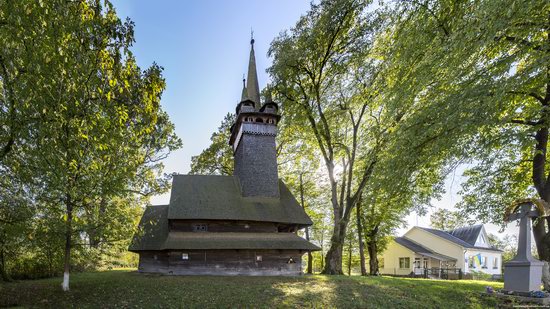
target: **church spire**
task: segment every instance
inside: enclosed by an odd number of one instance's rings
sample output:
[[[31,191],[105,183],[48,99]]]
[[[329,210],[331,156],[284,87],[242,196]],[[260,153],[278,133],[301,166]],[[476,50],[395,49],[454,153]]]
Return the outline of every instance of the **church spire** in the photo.
[[[243,86],[241,98],[241,102],[246,100],[248,99],[248,95],[246,86],[245,82],[244,73],[243,76],[243,80],[242,78],[243,84]]]
[[[248,71],[248,75],[246,81],[246,86],[248,97],[248,99],[252,100],[255,104],[255,108],[258,110],[261,104],[260,99],[260,94],[257,73],[256,68],[256,64],[254,50],[254,45],[253,32],[251,35],[251,46],[249,62]]]

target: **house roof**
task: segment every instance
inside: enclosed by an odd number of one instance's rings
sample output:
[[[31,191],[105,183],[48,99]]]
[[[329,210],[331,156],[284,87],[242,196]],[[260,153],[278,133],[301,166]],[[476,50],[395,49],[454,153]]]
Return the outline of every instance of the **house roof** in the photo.
[[[479,224],[480,225],[467,226],[448,231],[448,233],[464,241],[473,246],[475,246],[475,244],[477,240],[479,235],[483,228],[483,225]]]
[[[170,232],[162,248],[166,250],[171,249],[195,249],[199,250],[210,249],[286,249],[305,250],[316,251],[321,249],[293,233],[246,233],[224,232],[220,233],[202,232]]]
[[[170,202],[167,219],[199,219],[222,220],[237,220],[271,222],[308,226],[312,224],[311,220],[283,182],[279,181],[280,198],[256,197],[243,197],[241,194],[238,179],[234,176],[200,175],[174,175]]]
[[[465,248],[479,249],[482,250],[497,251],[501,252],[502,251],[493,247],[483,247],[475,246],[475,242],[479,233],[482,229],[477,229],[477,234],[476,234],[474,239],[473,244],[471,244],[460,238],[455,235],[460,235],[462,237],[469,240],[471,237],[471,235],[476,229],[472,229],[469,233],[465,232],[458,232],[454,235],[450,233],[462,229],[466,230],[466,228],[457,229],[449,232],[430,228],[417,227],[428,232],[452,242]]]
[[[168,221],[168,216],[169,208],[166,204],[162,206],[148,206],[140,222],[136,233],[129,248],[130,251],[137,251],[181,249],[195,249],[199,250],[210,249],[290,249],[316,251],[321,249],[293,233],[251,233],[245,232],[241,233],[229,232],[218,233],[210,232],[169,232]]]
[[[393,240],[397,243],[401,245],[418,254],[420,254],[426,256],[432,257],[439,260],[447,261],[451,260],[452,261],[456,261],[456,258],[454,258],[437,253],[436,253],[429,249],[405,237],[397,237]]]

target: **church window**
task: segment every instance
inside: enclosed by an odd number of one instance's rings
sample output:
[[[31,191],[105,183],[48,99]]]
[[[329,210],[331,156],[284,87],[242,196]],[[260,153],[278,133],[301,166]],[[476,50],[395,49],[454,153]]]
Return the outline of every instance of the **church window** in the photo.
[[[261,262],[263,260],[261,255],[256,255],[256,262]]]
[[[182,253],[182,260],[189,260],[189,255],[186,253]]]
[[[207,225],[205,224],[196,224],[194,225],[193,226],[193,231],[196,232],[205,232],[209,229],[207,229]]]

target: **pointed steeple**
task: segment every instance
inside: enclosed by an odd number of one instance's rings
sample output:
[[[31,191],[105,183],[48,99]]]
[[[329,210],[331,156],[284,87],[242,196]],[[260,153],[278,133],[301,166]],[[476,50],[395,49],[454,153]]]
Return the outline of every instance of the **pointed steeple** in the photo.
[[[244,73],[243,75],[243,86],[241,98],[241,102],[246,100],[248,99],[248,95],[246,86],[245,82]]]
[[[260,94],[257,73],[256,68],[256,64],[254,50],[254,40],[252,35],[251,42],[250,59],[249,57],[248,75],[246,81],[246,86],[248,97],[248,99],[252,100],[255,104],[255,108],[258,110],[261,104],[260,99]]]

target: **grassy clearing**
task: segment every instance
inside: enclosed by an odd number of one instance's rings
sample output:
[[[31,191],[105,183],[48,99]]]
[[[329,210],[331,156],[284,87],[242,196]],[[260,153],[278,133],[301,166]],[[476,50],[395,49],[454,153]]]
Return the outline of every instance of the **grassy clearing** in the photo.
[[[9,283],[0,283],[0,306],[45,307],[65,308],[69,307],[88,308],[122,307],[127,308],[164,308],[168,307],[183,308],[226,308],[230,307],[279,308],[289,307],[342,308],[495,308],[496,302],[492,297],[481,297],[480,293],[488,285],[502,289],[502,283],[478,281],[447,281],[382,277],[336,276],[268,277],[188,277],[145,275],[129,271],[116,270],[103,272],[75,274],[71,276],[71,292],[63,293],[60,287],[61,279],[57,278]]]

